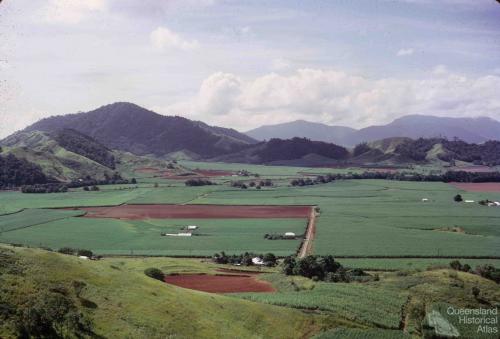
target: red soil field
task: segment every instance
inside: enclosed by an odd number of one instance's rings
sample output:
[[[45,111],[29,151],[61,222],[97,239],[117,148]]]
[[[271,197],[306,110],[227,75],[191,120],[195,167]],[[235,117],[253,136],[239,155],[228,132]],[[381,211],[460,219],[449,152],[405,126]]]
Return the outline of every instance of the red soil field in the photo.
[[[89,212],[84,217],[95,218],[108,218],[138,220],[144,219],[195,218],[204,219],[221,218],[307,218],[310,212],[311,206],[243,206],[221,205],[121,205],[110,207],[83,207],[79,209]]]
[[[226,275],[222,274],[218,275],[191,274],[189,275],[170,275],[165,277],[164,282],[185,288],[212,293],[229,293],[252,292],[275,292],[275,290],[270,283],[262,281],[256,279],[256,274],[236,275]]]
[[[498,182],[482,183],[463,183],[453,182],[449,184],[459,189],[471,192],[500,192],[500,183]]]

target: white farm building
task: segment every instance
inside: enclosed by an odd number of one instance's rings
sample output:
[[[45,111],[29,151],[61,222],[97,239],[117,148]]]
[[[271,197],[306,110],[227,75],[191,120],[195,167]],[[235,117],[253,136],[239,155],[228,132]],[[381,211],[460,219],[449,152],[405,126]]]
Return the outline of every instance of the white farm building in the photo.
[[[194,225],[189,225],[185,228],[188,230],[194,230],[198,229],[198,226]]]
[[[296,237],[296,234],[293,232],[285,232],[284,236],[289,238],[293,238]]]

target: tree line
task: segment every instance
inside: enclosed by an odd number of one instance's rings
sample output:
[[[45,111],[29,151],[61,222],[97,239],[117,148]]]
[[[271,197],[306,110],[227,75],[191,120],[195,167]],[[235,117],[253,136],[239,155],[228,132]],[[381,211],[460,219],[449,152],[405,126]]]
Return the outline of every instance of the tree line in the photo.
[[[309,278],[316,281],[337,282],[346,282],[367,280],[369,277],[362,269],[348,269],[344,267],[330,255],[322,256],[314,255],[310,255],[303,258],[297,258],[293,256],[289,256],[284,259],[282,269],[286,275],[297,275]]]
[[[134,178],[130,180],[122,178],[119,173],[116,172],[111,176],[105,172],[104,179],[95,179],[88,176],[82,179],[72,181],[68,183],[52,183],[29,185],[24,185],[20,188],[22,193],[62,193],[67,192],[69,188],[79,188],[83,187],[85,191],[99,191],[98,185],[131,184],[136,184],[136,179]]]
[[[391,173],[389,172],[366,172],[360,173],[338,174],[333,174],[334,179],[384,179],[388,180],[411,181],[449,182],[471,182],[475,183],[486,182],[500,182],[500,172],[484,172],[486,173],[478,172],[454,171],[448,171],[443,174],[426,174],[402,172]]]

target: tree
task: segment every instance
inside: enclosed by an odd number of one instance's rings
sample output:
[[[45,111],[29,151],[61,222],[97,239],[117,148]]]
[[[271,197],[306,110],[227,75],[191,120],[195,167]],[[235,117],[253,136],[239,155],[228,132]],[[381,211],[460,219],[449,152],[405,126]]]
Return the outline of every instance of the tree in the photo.
[[[265,265],[271,267],[276,265],[277,261],[277,260],[276,256],[272,253],[266,253],[263,257],[263,261]]]
[[[456,202],[462,202],[463,200],[462,196],[460,194],[456,194],[458,195],[455,195],[454,200]]]
[[[148,268],[144,271],[145,275],[146,275],[154,279],[162,281],[164,280],[164,274],[160,269],[156,268]]]
[[[461,265],[460,261],[456,260],[454,260],[450,262],[450,267],[455,270],[460,270],[462,269],[462,265]]]
[[[137,182],[136,178],[132,178],[131,180],[131,184],[137,184]]]
[[[472,291],[471,291],[475,299],[478,299],[480,293],[480,289],[476,286],[474,286],[473,288],[472,286]]]

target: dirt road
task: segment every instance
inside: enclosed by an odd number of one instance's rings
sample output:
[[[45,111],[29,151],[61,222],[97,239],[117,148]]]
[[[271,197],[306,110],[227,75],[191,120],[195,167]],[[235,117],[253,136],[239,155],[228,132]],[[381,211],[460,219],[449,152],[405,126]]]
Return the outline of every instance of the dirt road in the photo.
[[[316,228],[316,217],[315,206],[312,206],[311,209],[308,223],[306,233],[306,235],[302,245],[299,251],[298,256],[300,258],[302,258],[308,255],[312,254],[312,249],[313,241],[315,236]]]

